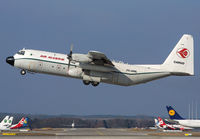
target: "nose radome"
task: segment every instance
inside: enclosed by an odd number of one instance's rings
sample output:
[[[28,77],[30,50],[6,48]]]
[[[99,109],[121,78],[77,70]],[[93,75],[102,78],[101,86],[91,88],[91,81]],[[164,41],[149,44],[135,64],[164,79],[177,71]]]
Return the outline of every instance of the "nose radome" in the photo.
[[[6,62],[11,65],[14,66],[14,62],[15,60],[13,56],[8,57],[6,58]]]

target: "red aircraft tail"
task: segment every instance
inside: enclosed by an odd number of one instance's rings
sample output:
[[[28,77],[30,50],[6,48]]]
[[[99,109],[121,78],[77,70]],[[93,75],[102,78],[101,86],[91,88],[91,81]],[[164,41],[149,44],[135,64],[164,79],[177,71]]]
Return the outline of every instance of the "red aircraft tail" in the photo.
[[[163,118],[158,117],[158,120],[161,127],[165,127],[164,126],[166,127],[166,123],[161,119]]]
[[[25,119],[24,116],[17,124],[10,127],[10,129],[16,129],[22,127]]]

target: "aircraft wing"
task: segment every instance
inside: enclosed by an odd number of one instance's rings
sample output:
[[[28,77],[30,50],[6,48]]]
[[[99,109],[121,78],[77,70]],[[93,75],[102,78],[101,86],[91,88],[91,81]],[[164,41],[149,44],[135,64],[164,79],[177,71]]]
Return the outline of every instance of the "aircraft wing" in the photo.
[[[102,53],[97,51],[89,51],[88,54],[87,54],[90,59],[92,59],[92,61],[94,64],[101,65],[105,65],[114,66],[112,62],[110,62],[112,61],[108,59],[105,54]]]

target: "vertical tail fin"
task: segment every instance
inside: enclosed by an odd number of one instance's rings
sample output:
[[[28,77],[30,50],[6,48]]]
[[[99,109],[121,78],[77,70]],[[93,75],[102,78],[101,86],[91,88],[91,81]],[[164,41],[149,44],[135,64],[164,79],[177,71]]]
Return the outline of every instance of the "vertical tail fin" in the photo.
[[[10,117],[8,121],[8,126],[11,126],[13,121],[13,117]]]
[[[10,127],[10,129],[14,129],[21,128],[23,125],[25,118],[23,116],[22,118],[17,124]]]
[[[27,127],[28,125],[29,118],[27,117],[26,117],[23,123],[23,127]]]
[[[168,113],[168,114],[170,118],[170,119],[175,120],[176,119],[177,120],[184,119],[170,106],[166,106]]]
[[[24,122],[25,118],[23,116],[22,119],[17,123],[22,126]]]
[[[162,127],[166,126],[166,123],[161,119],[163,118],[158,117],[159,125]]]
[[[7,125],[8,123],[9,116],[6,116],[1,122],[0,124],[3,126]]]
[[[155,125],[155,127],[159,127],[159,123],[157,119],[154,119]]]
[[[194,44],[192,35],[184,34],[182,37],[171,52],[170,54],[162,65],[163,69],[165,69],[175,75],[194,75]]]

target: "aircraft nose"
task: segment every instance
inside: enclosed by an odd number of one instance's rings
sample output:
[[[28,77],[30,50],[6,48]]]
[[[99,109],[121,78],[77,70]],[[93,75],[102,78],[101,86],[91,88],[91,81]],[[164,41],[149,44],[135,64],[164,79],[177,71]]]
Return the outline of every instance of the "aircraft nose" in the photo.
[[[6,58],[6,62],[11,65],[14,66],[14,62],[15,60],[13,56],[10,56]]]

